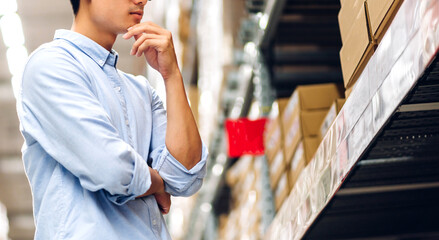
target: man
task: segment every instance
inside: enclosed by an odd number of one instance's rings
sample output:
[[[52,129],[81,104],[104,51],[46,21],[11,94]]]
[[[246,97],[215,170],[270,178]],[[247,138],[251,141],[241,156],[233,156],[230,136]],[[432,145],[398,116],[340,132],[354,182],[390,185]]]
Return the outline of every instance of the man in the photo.
[[[33,195],[34,213],[36,228],[35,239],[106,239],[170,239],[161,213],[168,213],[171,204],[169,194],[176,196],[188,196],[194,194],[201,186],[206,170],[207,149],[202,143],[185,94],[183,83],[174,52],[171,33],[150,22],[140,23],[146,0],[71,0],[75,16],[71,30],[58,30],[53,41],[43,45],[31,55],[24,71],[17,103],[17,109],[25,142],[22,150],[25,169],[30,182]],[[123,34],[125,39],[135,38],[131,54],[145,57],[148,63],[163,76],[166,89],[167,113],[155,91],[143,77],[136,77],[117,70],[116,66],[118,55],[111,49],[118,34]]]

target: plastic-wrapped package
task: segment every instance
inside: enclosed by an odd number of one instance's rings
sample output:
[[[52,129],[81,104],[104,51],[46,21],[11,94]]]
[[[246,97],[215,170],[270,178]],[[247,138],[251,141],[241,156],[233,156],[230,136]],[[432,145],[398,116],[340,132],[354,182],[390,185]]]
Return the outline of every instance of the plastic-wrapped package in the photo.
[[[0,240],[7,240],[8,238],[9,226],[6,209],[4,205],[0,202]]]

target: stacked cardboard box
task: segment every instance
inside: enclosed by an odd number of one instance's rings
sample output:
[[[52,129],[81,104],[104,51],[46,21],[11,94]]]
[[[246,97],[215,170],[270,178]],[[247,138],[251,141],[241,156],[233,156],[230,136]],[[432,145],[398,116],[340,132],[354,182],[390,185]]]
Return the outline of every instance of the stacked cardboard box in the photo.
[[[346,94],[348,98],[356,82],[370,58],[373,54],[376,47],[382,38],[403,0],[341,0],[341,8],[338,17],[341,37],[343,45],[340,51],[340,57]]]
[[[279,194],[274,197],[279,201],[283,201],[283,200],[289,192],[290,188],[291,187],[284,183],[288,183],[281,179],[281,175],[285,174],[286,168],[284,156],[285,155],[284,140],[284,134],[285,130],[284,125],[282,120],[284,113],[285,108],[289,100],[288,98],[278,99],[273,103],[266,129],[265,136],[265,152],[270,167],[269,171],[270,177],[270,183],[273,191]],[[280,186],[278,186],[278,182]]]
[[[355,83],[374,51],[375,45],[370,29],[365,2],[364,0],[351,0],[342,2],[342,6],[338,15],[341,37],[343,45],[340,51],[340,57],[344,81],[345,88],[350,89]]]
[[[284,165],[286,169],[286,173],[289,189],[293,187],[296,180],[301,171],[309,162],[313,156],[319,145],[321,140],[319,137],[320,127],[331,105],[335,99],[340,98],[340,90],[336,84],[318,84],[316,85],[298,86],[292,95],[284,111],[282,122],[285,128],[285,161]],[[280,189],[275,192],[282,192]],[[279,179],[281,178],[282,174],[280,174]]]
[[[321,141],[320,134],[320,130],[324,117],[326,116],[331,105],[335,100],[341,97],[340,88],[334,84],[319,84],[315,85],[298,86],[295,91],[289,99],[278,99],[273,106],[271,116],[267,125],[264,138],[265,142],[265,150],[269,165],[270,183],[272,190],[274,194],[276,210],[278,210],[293,187],[296,180],[302,169],[306,166],[313,156]],[[296,160],[293,164],[292,161],[296,154]],[[295,154],[297,149],[300,149],[299,153]]]
[[[229,214],[220,216],[219,231],[218,239],[261,239],[262,235],[261,222],[261,211],[259,206],[258,199],[261,194],[261,186],[260,173],[262,170],[262,163],[260,158],[255,158],[251,156],[243,156],[226,172],[226,181],[231,189],[231,210]]]

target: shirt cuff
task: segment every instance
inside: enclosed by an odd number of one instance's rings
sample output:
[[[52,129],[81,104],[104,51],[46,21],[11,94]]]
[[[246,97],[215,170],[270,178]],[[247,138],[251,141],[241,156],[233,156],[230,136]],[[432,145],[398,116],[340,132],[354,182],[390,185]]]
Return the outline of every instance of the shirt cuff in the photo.
[[[136,199],[134,198],[143,194],[150,188],[151,184],[151,179],[148,166],[145,160],[143,160],[139,155],[135,157],[133,173],[131,182],[126,186],[126,195],[110,195],[109,198],[111,201],[118,205],[122,205],[131,200]]]
[[[190,187],[196,182],[203,182],[199,180],[202,180],[206,175],[206,165],[208,154],[207,148],[203,142],[202,147],[202,151],[201,160],[193,167],[189,170],[180,163],[169,151],[165,145],[164,146],[161,154],[157,162],[153,164],[153,168],[157,170],[165,183],[165,190],[171,194],[175,196],[183,195],[185,196],[194,194],[199,188],[192,190],[190,190],[194,188]]]

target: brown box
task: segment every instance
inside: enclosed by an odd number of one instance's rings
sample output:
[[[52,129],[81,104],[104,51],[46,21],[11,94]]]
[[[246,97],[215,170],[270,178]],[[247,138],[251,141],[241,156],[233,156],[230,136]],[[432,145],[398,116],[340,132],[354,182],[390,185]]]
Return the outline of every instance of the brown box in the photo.
[[[358,78],[374,51],[375,44],[372,39],[369,29],[368,22],[366,15],[365,5],[362,5],[361,8],[354,21],[350,31],[340,51],[340,57],[343,75],[344,83],[345,87],[347,88],[354,84]]]
[[[307,164],[311,161],[321,142],[319,138],[317,137],[306,137],[305,139],[304,137],[303,143],[305,159]]]
[[[347,0],[342,2],[342,6],[339,12],[338,16],[340,32],[340,33],[343,45],[344,44],[350,31],[351,31],[353,25],[358,14],[361,10],[362,5],[364,5],[364,0]]]
[[[282,130],[282,126],[281,121],[283,114],[283,112],[287,104],[289,99],[287,98],[280,98],[282,99],[277,99],[273,102],[272,109],[270,113],[269,118],[266,125],[264,133],[264,140],[269,137],[280,124],[281,131]]]
[[[327,113],[320,127],[319,138],[319,139],[323,139],[323,138],[331,125],[336,118],[338,114],[343,106],[345,102],[345,99],[341,99],[343,98],[335,100],[333,104]]]
[[[327,109],[323,110],[307,111],[296,112],[290,127],[286,130],[284,147],[285,149],[285,157],[287,160],[291,159],[299,142],[306,137],[318,137],[320,127],[322,123],[327,112]]]
[[[288,177],[289,185],[293,188],[296,181],[300,174],[306,166],[307,164],[305,157],[304,151],[303,144],[304,143],[300,142],[295,152],[293,157],[290,162],[288,166]]]
[[[280,178],[279,182],[275,191],[275,207],[276,211],[278,211],[287,197],[290,192],[291,189],[288,182],[288,176],[287,172],[284,172]]]
[[[270,165],[269,166],[270,177],[270,181],[272,189],[276,189],[276,187],[281,176],[285,169],[285,162],[284,158],[283,151],[279,150],[276,155],[274,159]]]
[[[340,91],[339,87],[335,84],[317,84],[313,85],[308,85],[298,86],[290,98],[284,110],[282,118],[282,123],[286,130],[289,127],[294,115],[296,111],[311,110],[315,110],[328,109],[331,105],[334,100],[341,97]]]
[[[283,139],[281,130],[278,123],[275,123],[276,127],[275,129],[265,141],[264,144],[265,150],[265,154],[267,158],[268,162],[272,162],[276,154],[279,149],[282,149],[283,143]]]
[[[275,112],[275,114],[271,116],[267,123],[266,128],[264,132],[264,136],[265,154],[269,162],[273,159],[276,153],[280,147],[283,151],[283,143],[284,135],[283,137],[284,128],[281,119],[283,115],[283,112],[288,101],[288,98],[284,98],[280,99],[277,99],[273,105],[272,112]]]
[[[307,165],[311,160],[318,148],[321,141],[316,137],[306,137],[298,145],[291,160],[288,165],[288,177],[289,185],[292,189],[296,181],[302,171]]]
[[[390,24],[398,10],[404,0],[366,0],[366,7],[368,11],[370,22],[371,32],[375,40],[378,42],[381,40],[384,34],[387,30]]]

